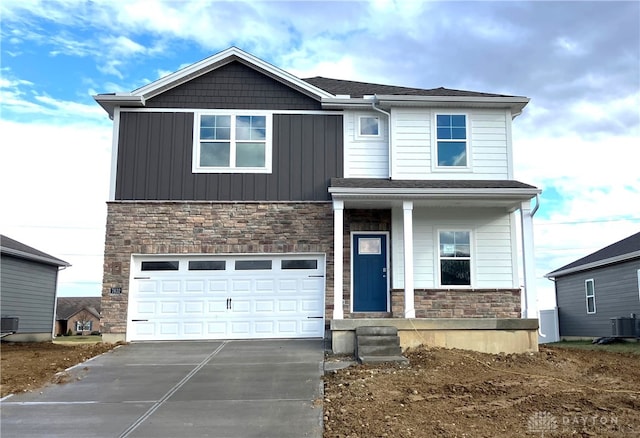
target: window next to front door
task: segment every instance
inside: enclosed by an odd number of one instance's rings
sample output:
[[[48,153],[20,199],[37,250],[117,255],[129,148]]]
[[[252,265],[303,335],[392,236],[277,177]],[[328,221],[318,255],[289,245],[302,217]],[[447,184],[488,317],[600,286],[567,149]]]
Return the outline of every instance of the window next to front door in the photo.
[[[440,286],[471,286],[471,231],[439,231],[438,240],[439,268]]]

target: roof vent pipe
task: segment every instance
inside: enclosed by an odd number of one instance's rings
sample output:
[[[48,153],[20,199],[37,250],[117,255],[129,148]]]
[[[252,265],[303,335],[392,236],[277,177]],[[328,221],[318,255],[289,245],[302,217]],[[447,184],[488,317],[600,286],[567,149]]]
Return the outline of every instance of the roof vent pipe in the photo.
[[[388,132],[388,171],[389,179],[392,179],[392,146],[391,123],[391,116],[390,112],[385,111],[375,105],[379,103],[378,95],[373,95],[372,109],[376,111],[386,115],[388,122],[387,126]]]

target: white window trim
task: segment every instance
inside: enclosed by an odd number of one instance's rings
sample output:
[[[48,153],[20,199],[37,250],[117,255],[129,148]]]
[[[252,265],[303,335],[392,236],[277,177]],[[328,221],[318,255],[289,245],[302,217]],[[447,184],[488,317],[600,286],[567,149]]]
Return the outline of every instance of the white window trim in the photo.
[[[436,288],[445,289],[473,289],[475,286],[475,276],[474,272],[475,262],[475,247],[473,230],[466,228],[457,228],[443,227],[435,230],[436,235],[434,241],[436,245],[435,250],[436,257],[434,257],[435,263],[435,269],[437,284]],[[442,285],[441,271],[440,240],[440,232],[450,232],[452,231],[469,232],[470,252],[469,260],[470,262],[470,285]]]
[[[438,112],[434,112],[432,118],[431,140],[432,148],[432,171],[437,172],[464,172],[468,171],[472,168],[471,145],[470,114],[465,112],[457,112],[453,111],[449,112],[442,111]],[[437,116],[439,115],[465,115],[466,145],[466,166],[438,166],[438,155]]]
[[[381,119],[378,115],[374,114],[357,114],[356,116],[355,137],[358,140],[363,140],[380,139],[382,135],[382,123]],[[361,124],[363,118],[375,118],[378,122],[378,135],[369,135],[361,134]]]
[[[586,279],[585,282],[585,303],[587,314],[595,314],[596,312],[596,298],[595,283],[594,279]],[[593,311],[591,312],[590,313],[589,308],[588,301],[589,303],[589,298],[593,298]],[[592,285],[592,295],[588,295],[588,289],[587,285],[590,281]]]
[[[235,173],[239,174],[246,173],[272,173],[273,116],[273,112],[269,111],[255,110],[203,110],[194,112],[192,173]],[[256,116],[265,116],[266,135],[265,138],[265,167],[210,167],[200,166],[200,121],[202,115],[227,115],[232,117],[253,115]],[[234,157],[236,143],[231,141],[231,148],[230,155]],[[235,120],[232,125],[235,126]]]
[[[640,301],[640,269],[638,269],[637,272],[638,288],[638,297]]]

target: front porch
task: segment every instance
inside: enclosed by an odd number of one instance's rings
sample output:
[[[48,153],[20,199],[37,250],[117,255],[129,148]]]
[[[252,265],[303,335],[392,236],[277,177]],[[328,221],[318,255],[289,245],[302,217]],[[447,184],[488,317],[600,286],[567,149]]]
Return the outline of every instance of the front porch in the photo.
[[[532,219],[535,209],[531,209],[531,200],[539,191],[534,187],[514,181],[410,181],[334,179],[329,190],[333,199],[334,225],[334,291],[331,321],[332,351],[337,354],[353,354],[356,328],[364,326],[393,326],[397,328],[403,349],[421,345],[460,348],[492,353],[519,353],[537,350],[538,323],[534,282]],[[519,224],[521,242],[518,246],[516,228]],[[524,279],[517,274],[521,267]]]
[[[357,327],[366,326],[392,326],[397,328],[402,350],[423,346],[465,349],[488,353],[521,353],[538,351],[538,319],[502,318],[425,318],[415,319],[393,318],[359,318],[351,319],[332,320],[330,325],[332,341],[332,350],[334,354],[353,354],[355,349],[355,331]]]

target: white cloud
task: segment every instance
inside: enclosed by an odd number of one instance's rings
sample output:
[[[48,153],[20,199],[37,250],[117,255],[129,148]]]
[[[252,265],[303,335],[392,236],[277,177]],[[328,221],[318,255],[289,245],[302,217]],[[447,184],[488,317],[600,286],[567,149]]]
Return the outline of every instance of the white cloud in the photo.
[[[0,217],[0,232],[10,237],[71,263],[72,267],[60,272],[60,290],[83,283],[88,294],[98,292],[102,274],[102,258],[109,180],[111,129],[108,125],[74,124],[59,126],[43,123],[30,124],[6,121],[0,121],[0,129],[3,139],[2,155],[0,159],[0,186],[4,188],[0,194],[0,203],[3,207],[3,213]]]

